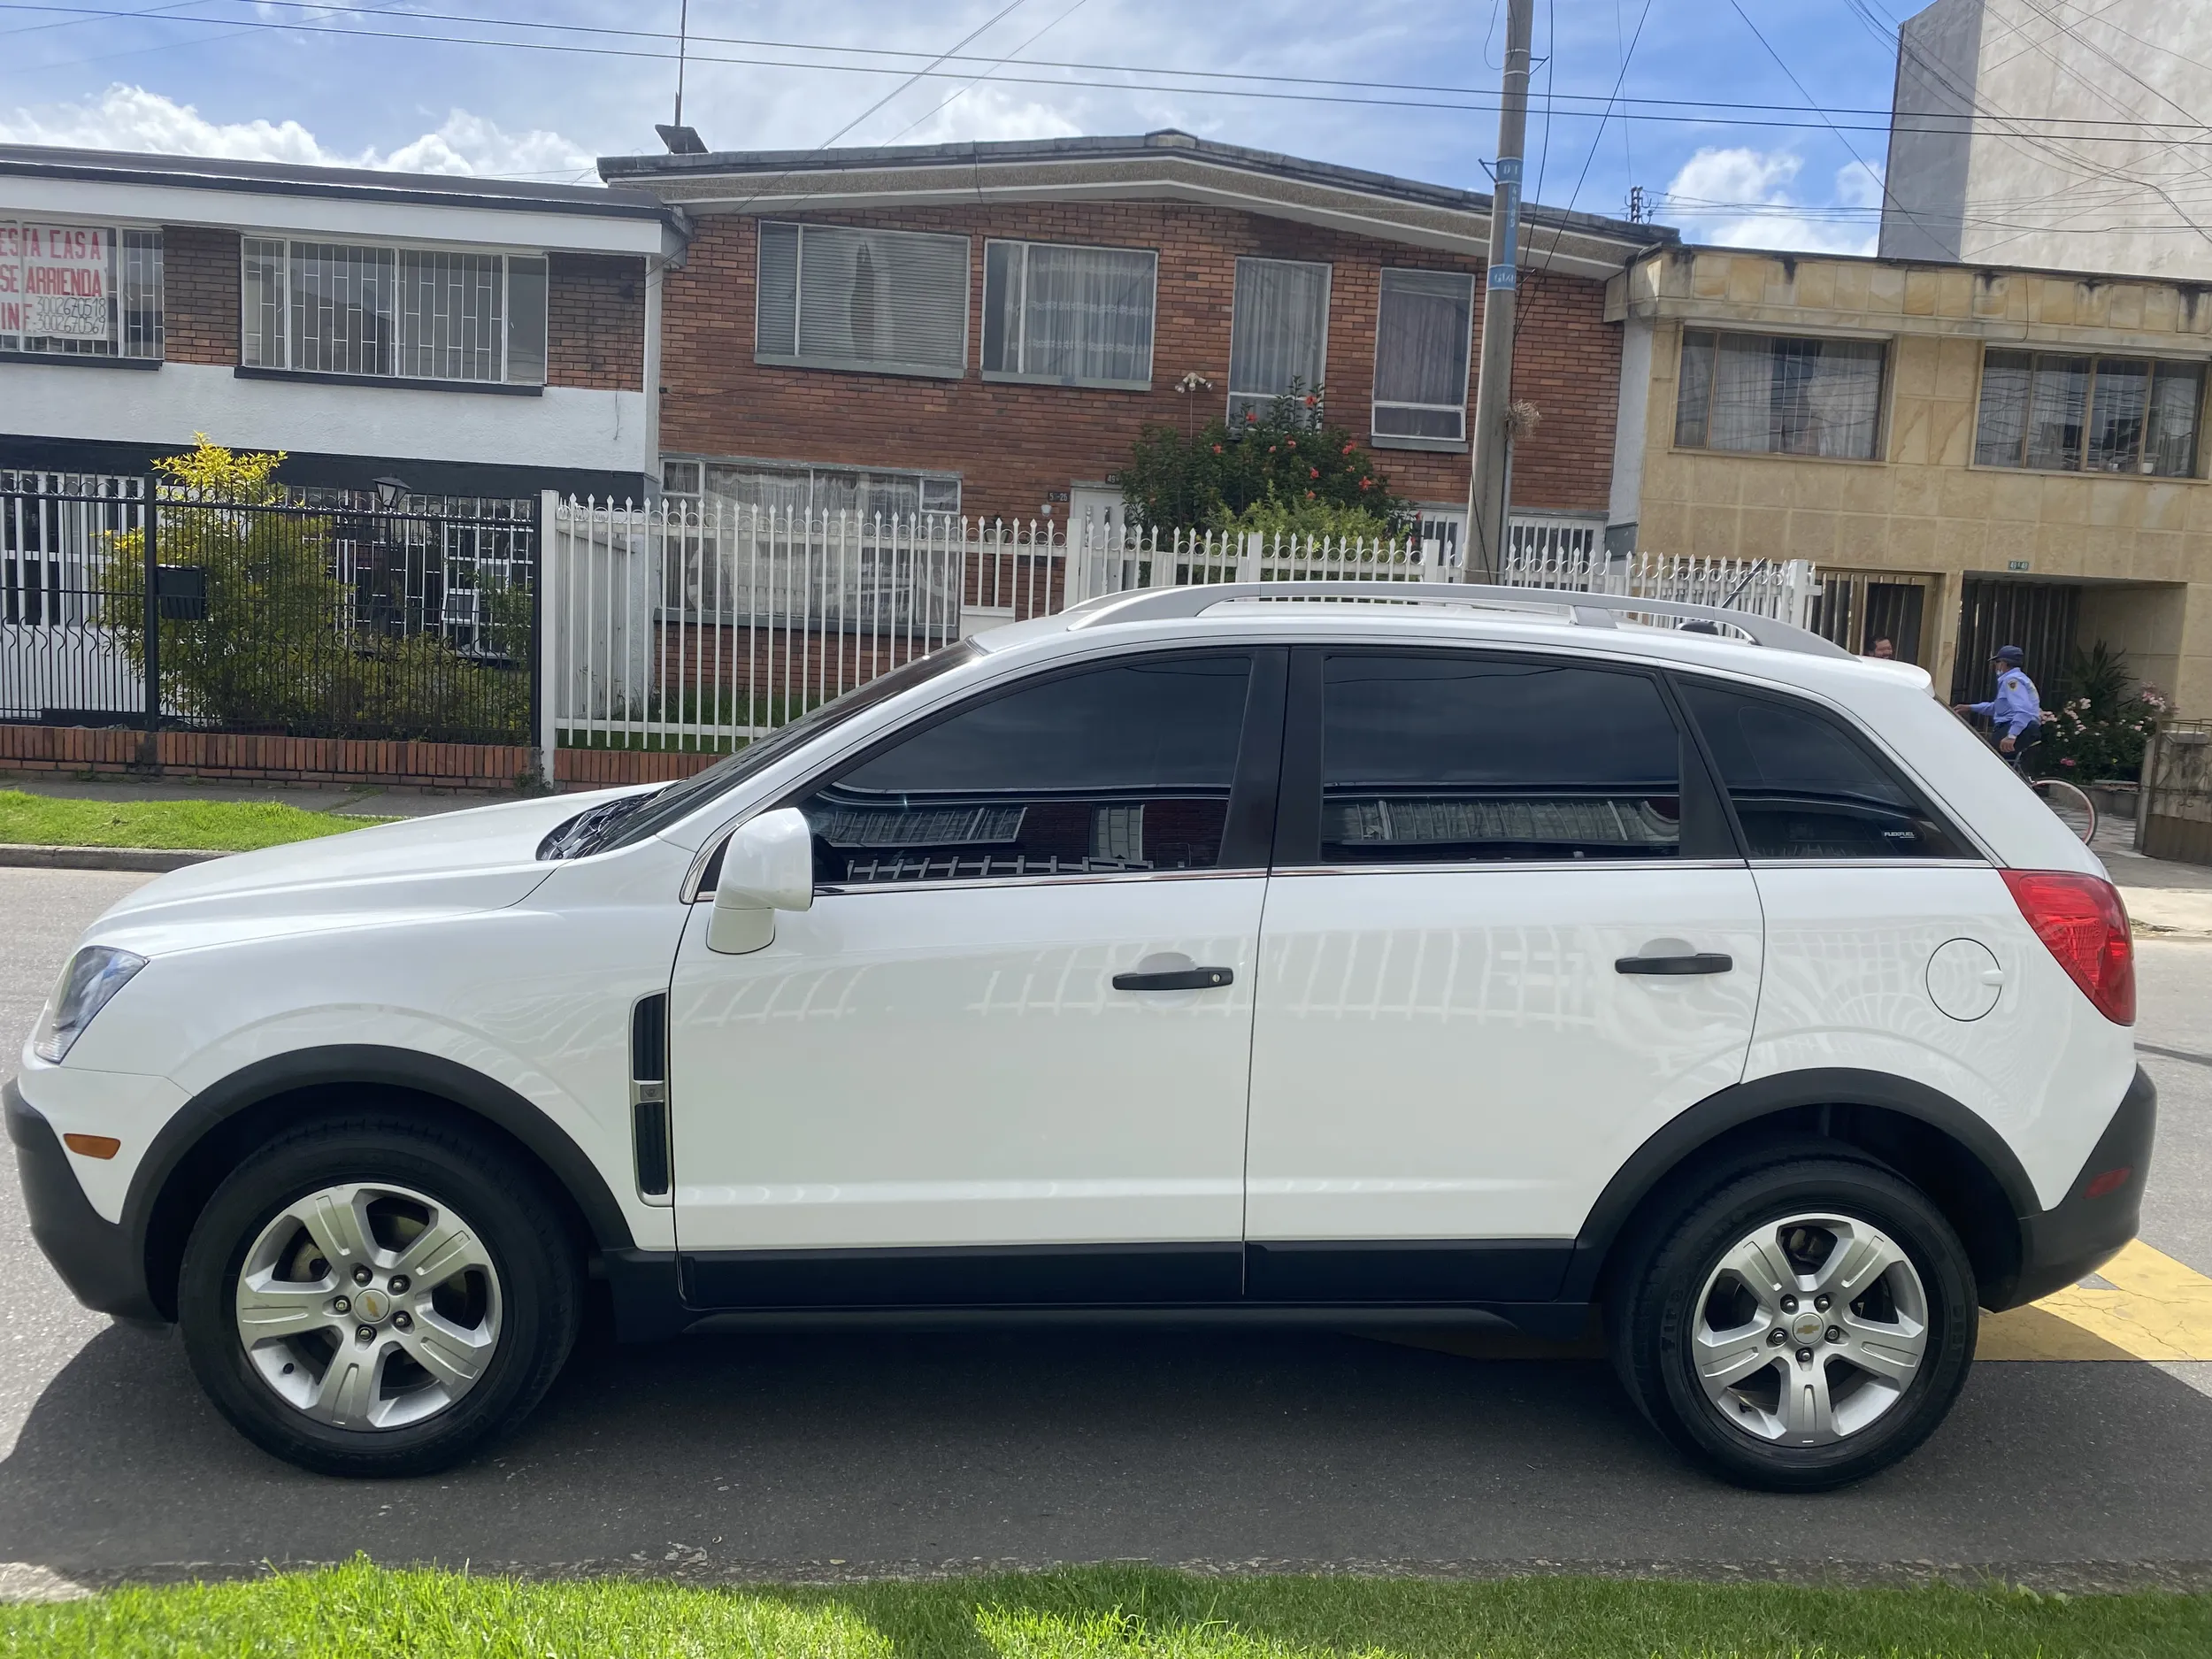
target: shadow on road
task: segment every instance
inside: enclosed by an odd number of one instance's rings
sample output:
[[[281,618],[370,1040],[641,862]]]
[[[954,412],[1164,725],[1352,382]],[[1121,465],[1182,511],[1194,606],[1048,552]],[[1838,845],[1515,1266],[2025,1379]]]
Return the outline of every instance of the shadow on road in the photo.
[[[288,1469],[247,1446],[204,1403],[176,1342],[113,1328],[96,1338],[44,1388],[0,1475],[0,1557],[81,1574],[149,1573],[348,1556],[723,1576],[1122,1558],[1224,1564],[1732,1562],[1755,1564],[2195,1563],[2212,1556],[2212,1401],[2146,1364],[1983,1364],[1947,1429],[1906,1465],[1855,1490],[1808,1500],[1740,1493],[1693,1472],[1632,1413],[1602,1363],[1479,1360],[1337,1334],[1100,1330],[694,1338],[657,1348],[592,1348],[580,1356],[536,1417],[494,1454],[446,1475],[391,1483],[330,1481]]]

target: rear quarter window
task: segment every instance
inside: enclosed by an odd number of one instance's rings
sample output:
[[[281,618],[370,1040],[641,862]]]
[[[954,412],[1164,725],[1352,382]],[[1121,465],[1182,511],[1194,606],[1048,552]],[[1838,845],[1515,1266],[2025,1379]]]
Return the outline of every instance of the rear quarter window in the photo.
[[[1678,689],[1705,739],[1743,831],[1750,857],[1764,859],[1974,859],[1979,856],[1872,747],[1836,717],[1807,705],[1693,681],[1680,681]]]

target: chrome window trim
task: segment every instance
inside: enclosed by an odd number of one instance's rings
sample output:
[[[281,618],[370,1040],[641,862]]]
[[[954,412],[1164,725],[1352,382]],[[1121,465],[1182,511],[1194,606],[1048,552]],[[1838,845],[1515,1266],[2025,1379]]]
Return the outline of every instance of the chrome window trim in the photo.
[[[1270,872],[1263,868],[1072,873],[1029,877],[969,878],[867,884],[817,886],[815,892],[817,898],[870,895],[902,892],[1040,887],[1075,885],[1110,885],[1168,881],[1264,879]]]
[[[1831,857],[1801,858],[1755,857],[1748,861],[1752,870],[1853,869],[1857,870],[1931,869],[1993,869],[1999,867],[1993,861],[1983,858],[1880,857],[1855,858]]]
[[[1278,867],[1268,873],[1280,877],[1420,873],[1430,874],[1535,873],[1598,869],[1654,872],[1700,869],[1746,869],[1746,861],[1740,858],[1587,858],[1571,860],[1487,860],[1321,864]]]

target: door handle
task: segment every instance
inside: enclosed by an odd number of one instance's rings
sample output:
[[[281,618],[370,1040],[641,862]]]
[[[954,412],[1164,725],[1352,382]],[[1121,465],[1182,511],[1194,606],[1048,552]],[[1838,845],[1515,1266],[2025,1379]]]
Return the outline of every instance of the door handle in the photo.
[[[1732,970],[1732,957],[1725,953],[1701,952],[1686,954],[1624,956],[1616,960],[1616,971],[1623,974],[1674,976],[1724,973]]]
[[[1199,966],[1184,969],[1150,972],[1132,972],[1115,974],[1111,981],[1114,989],[1128,991],[1201,990],[1228,986],[1234,980],[1232,968]]]

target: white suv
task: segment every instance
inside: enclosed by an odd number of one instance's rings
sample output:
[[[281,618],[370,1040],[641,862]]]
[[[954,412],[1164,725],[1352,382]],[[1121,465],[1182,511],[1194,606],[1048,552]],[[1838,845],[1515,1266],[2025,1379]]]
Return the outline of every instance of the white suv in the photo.
[[[148,884],[91,927],[57,987],[6,1103],[37,1239],[83,1302],[123,1318],[177,1322],[208,1394],[258,1445],[313,1470],[377,1475],[434,1468],[517,1424],[561,1369],[594,1279],[630,1340],[830,1310],[856,1319],[974,1309],[1402,1325],[1457,1316],[1566,1338],[1599,1321],[1631,1398],[1678,1447],[1735,1481],[1802,1491],[1863,1477],[1927,1437],[1962,1386],[1978,1318],[2079,1279],[2133,1235],[2154,1129],[2154,1092],[2133,1063],[2130,929],[2099,864],[1905,665],[1862,661],[1784,625],[1692,606],[1468,588],[1284,584],[1138,592],[948,645],[679,784],[503,805],[204,864]]]

